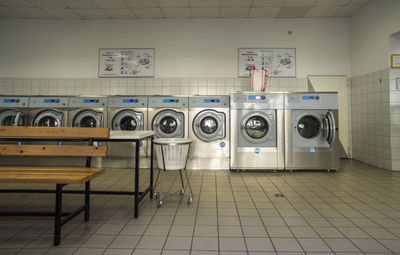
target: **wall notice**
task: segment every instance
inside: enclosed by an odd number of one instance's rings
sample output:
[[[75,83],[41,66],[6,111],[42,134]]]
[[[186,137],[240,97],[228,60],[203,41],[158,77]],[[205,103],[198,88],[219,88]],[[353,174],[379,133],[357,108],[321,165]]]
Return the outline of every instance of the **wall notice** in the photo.
[[[127,49],[99,49],[99,77],[154,77],[154,55],[155,49],[132,48]]]
[[[239,69],[238,73],[239,77],[248,77],[250,67],[253,66],[257,69],[268,69],[268,77],[296,77],[296,50],[292,48],[239,48],[239,56],[238,63]]]

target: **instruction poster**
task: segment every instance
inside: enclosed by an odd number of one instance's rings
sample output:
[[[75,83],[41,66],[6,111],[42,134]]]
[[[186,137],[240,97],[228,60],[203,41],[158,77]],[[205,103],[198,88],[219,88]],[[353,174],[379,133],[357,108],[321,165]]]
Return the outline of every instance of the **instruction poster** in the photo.
[[[132,48],[127,49],[99,49],[99,77],[154,77],[154,49]]]
[[[293,48],[239,48],[239,72],[238,70],[239,77],[249,77],[249,69],[253,66],[257,69],[267,69],[268,77],[296,77],[296,50]]]

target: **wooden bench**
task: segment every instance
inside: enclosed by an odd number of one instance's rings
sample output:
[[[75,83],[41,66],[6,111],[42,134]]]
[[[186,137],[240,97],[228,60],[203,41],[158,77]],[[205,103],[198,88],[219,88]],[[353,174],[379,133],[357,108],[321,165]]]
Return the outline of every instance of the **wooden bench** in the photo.
[[[84,211],[84,221],[89,221],[90,193],[90,180],[104,172],[105,168],[97,168],[91,167],[91,157],[104,157],[107,153],[107,146],[94,146],[94,139],[106,139],[110,136],[108,128],[88,128],[22,127],[0,127],[0,156],[29,156],[58,157],[86,157],[86,166],[80,167],[72,166],[0,166],[0,183],[29,183],[56,184],[55,212],[0,212],[0,216],[55,216],[54,231],[54,246],[60,245],[61,229],[60,227],[79,214]],[[63,187],[69,184],[82,184],[85,183],[84,200],[84,205],[72,212],[68,213],[62,213],[62,201]],[[60,145],[66,141],[72,141],[71,145]],[[3,192],[19,192],[11,189],[0,191]],[[35,192],[35,190],[29,190],[29,192]]]

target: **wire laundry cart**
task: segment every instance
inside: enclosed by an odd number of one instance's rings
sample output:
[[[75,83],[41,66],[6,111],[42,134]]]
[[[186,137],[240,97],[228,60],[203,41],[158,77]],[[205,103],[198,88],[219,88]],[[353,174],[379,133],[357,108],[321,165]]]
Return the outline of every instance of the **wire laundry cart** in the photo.
[[[187,201],[188,204],[191,204],[193,200],[193,194],[192,190],[186,170],[188,155],[192,141],[191,139],[183,138],[161,138],[154,140],[154,147],[158,165],[159,171],[156,180],[154,190],[156,186],[161,172],[162,170],[163,172],[161,184],[161,188],[160,192],[155,192],[154,194],[157,199],[158,197],[157,207],[160,207],[163,203],[164,193],[168,195],[168,196],[176,194],[179,191],[182,197],[185,192],[185,188],[183,179],[182,170],[184,171],[188,186],[190,191],[190,195]],[[165,181],[166,172],[172,170],[179,170],[180,177],[182,186],[181,190],[174,193],[167,193],[163,192]]]

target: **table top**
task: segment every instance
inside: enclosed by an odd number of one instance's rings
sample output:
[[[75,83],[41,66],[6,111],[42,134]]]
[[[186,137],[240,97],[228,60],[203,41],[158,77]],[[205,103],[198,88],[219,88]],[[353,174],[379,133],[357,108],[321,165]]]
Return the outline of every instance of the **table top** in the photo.
[[[110,135],[109,140],[118,140],[122,139],[135,140],[139,140],[147,138],[154,136],[154,131],[110,131]]]

